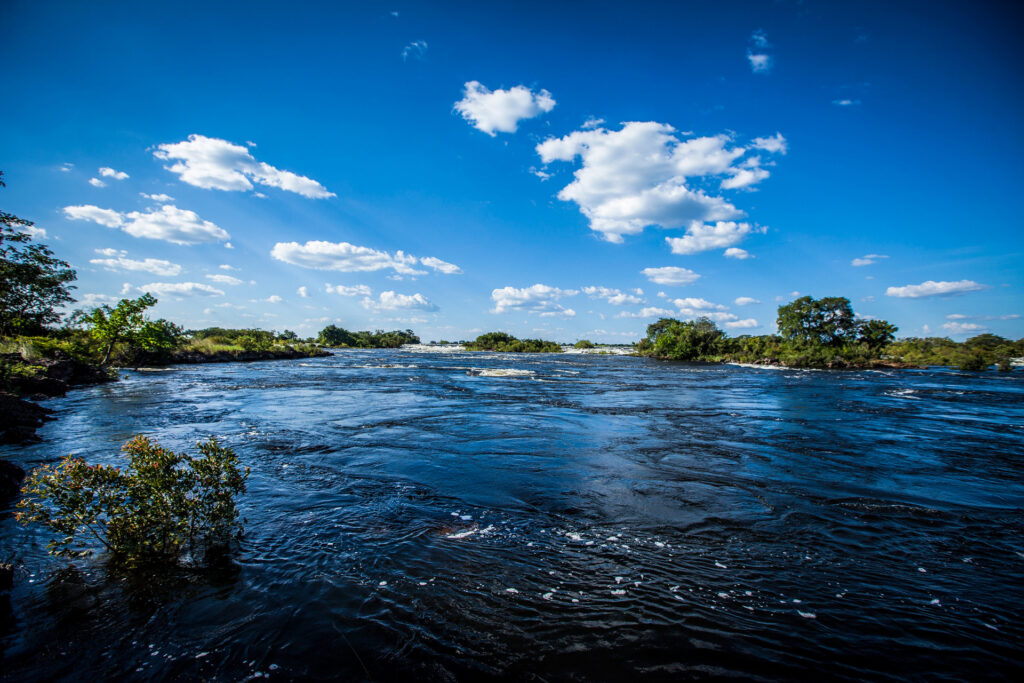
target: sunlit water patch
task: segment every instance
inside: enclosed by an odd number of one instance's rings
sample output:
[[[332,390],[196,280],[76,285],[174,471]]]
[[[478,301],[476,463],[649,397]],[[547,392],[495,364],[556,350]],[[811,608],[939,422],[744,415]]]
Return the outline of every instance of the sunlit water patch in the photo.
[[[45,535],[4,518],[0,530],[4,552],[19,564],[3,634],[2,677],[23,680],[125,678],[242,680],[246,678],[392,680],[716,678],[945,679],[1013,678],[1022,668],[1024,581],[1024,375],[943,371],[811,372],[665,363],[606,355],[492,354],[427,350],[344,351],[324,359],[174,368],[160,373],[127,372],[121,383],[87,389],[47,402],[59,418],[42,429],[43,443],[25,448],[4,447],[3,455],[30,467],[71,452],[97,462],[115,462],[119,445],[141,431],[179,450],[213,434],[234,447],[253,472],[241,506],[248,528],[233,564],[213,571],[140,578],[111,573],[98,558],[70,562],[45,556]]]

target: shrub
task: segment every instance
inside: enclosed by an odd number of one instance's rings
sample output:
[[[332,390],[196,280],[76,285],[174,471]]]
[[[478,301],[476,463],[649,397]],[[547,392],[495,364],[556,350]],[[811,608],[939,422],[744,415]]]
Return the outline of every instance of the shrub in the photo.
[[[578,341],[574,344],[574,348],[579,349],[590,349],[595,348],[594,344],[588,340],[584,339]]]
[[[967,356],[959,363],[959,370],[974,372],[986,370],[990,364],[983,354],[975,352]]]
[[[39,522],[59,535],[47,545],[52,555],[87,555],[98,541],[116,560],[128,566],[177,562],[186,550],[195,562],[215,549],[225,547],[240,528],[234,497],[244,491],[249,469],[241,466],[236,454],[213,438],[197,445],[201,457],[176,454],[141,435],[123,445],[129,464],[123,471],[116,467],[91,464],[69,455],[58,463],[37,468],[26,480],[16,516],[22,523]]]

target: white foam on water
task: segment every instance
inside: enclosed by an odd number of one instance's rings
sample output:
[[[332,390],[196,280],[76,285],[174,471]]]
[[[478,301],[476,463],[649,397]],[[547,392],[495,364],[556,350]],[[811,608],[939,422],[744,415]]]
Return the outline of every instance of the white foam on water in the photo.
[[[719,568],[725,569],[729,568],[727,566],[723,564],[718,561],[715,561],[715,566]]]
[[[519,592],[517,589],[513,588],[507,588],[506,587],[505,592],[514,594],[518,594]]]
[[[809,619],[816,619],[816,615],[815,613],[799,611],[798,609],[798,615],[804,618]]]
[[[626,595],[626,590],[622,589],[618,589],[616,590],[611,590],[611,594],[617,596]]]
[[[493,524],[483,529],[478,528],[474,528],[463,531],[450,534],[443,536],[443,538],[452,539],[462,539],[477,534],[484,535],[494,530]]]
[[[473,374],[484,377],[532,377],[536,373],[531,370],[509,368],[494,368],[488,369],[472,368],[468,374]]]

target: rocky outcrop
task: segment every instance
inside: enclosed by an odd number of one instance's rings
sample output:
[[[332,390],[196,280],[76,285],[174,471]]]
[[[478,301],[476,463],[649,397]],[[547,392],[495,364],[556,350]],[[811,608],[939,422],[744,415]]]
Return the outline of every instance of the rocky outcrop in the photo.
[[[7,444],[13,444],[36,440],[35,432],[46,421],[52,419],[53,411],[10,394],[0,392],[0,443]]]

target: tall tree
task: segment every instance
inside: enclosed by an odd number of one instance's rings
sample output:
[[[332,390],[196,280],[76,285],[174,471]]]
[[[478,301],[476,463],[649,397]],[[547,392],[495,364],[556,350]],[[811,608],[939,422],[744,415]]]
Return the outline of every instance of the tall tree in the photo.
[[[849,299],[842,297],[827,297],[817,300],[809,296],[804,296],[778,308],[777,324],[780,336],[788,341],[810,346],[822,346],[838,348],[856,340],[859,327]]]
[[[172,348],[183,333],[179,327],[165,320],[149,321],[143,312],[157,303],[157,299],[148,293],[136,299],[123,299],[113,308],[107,305],[100,306],[88,313],[80,314],[80,321],[88,326],[91,336],[104,346],[104,354],[100,365],[107,363],[116,344],[123,342],[149,350]]]
[[[68,284],[78,277],[68,263],[55,257],[54,253],[44,244],[33,244],[31,230],[35,223],[0,210],[0,336],[38,332],[45,326],[61,319],[57,309],[64,304],[74,301],[69,291],[74,288]],[[0,171],[0,187],[6,187]]]

